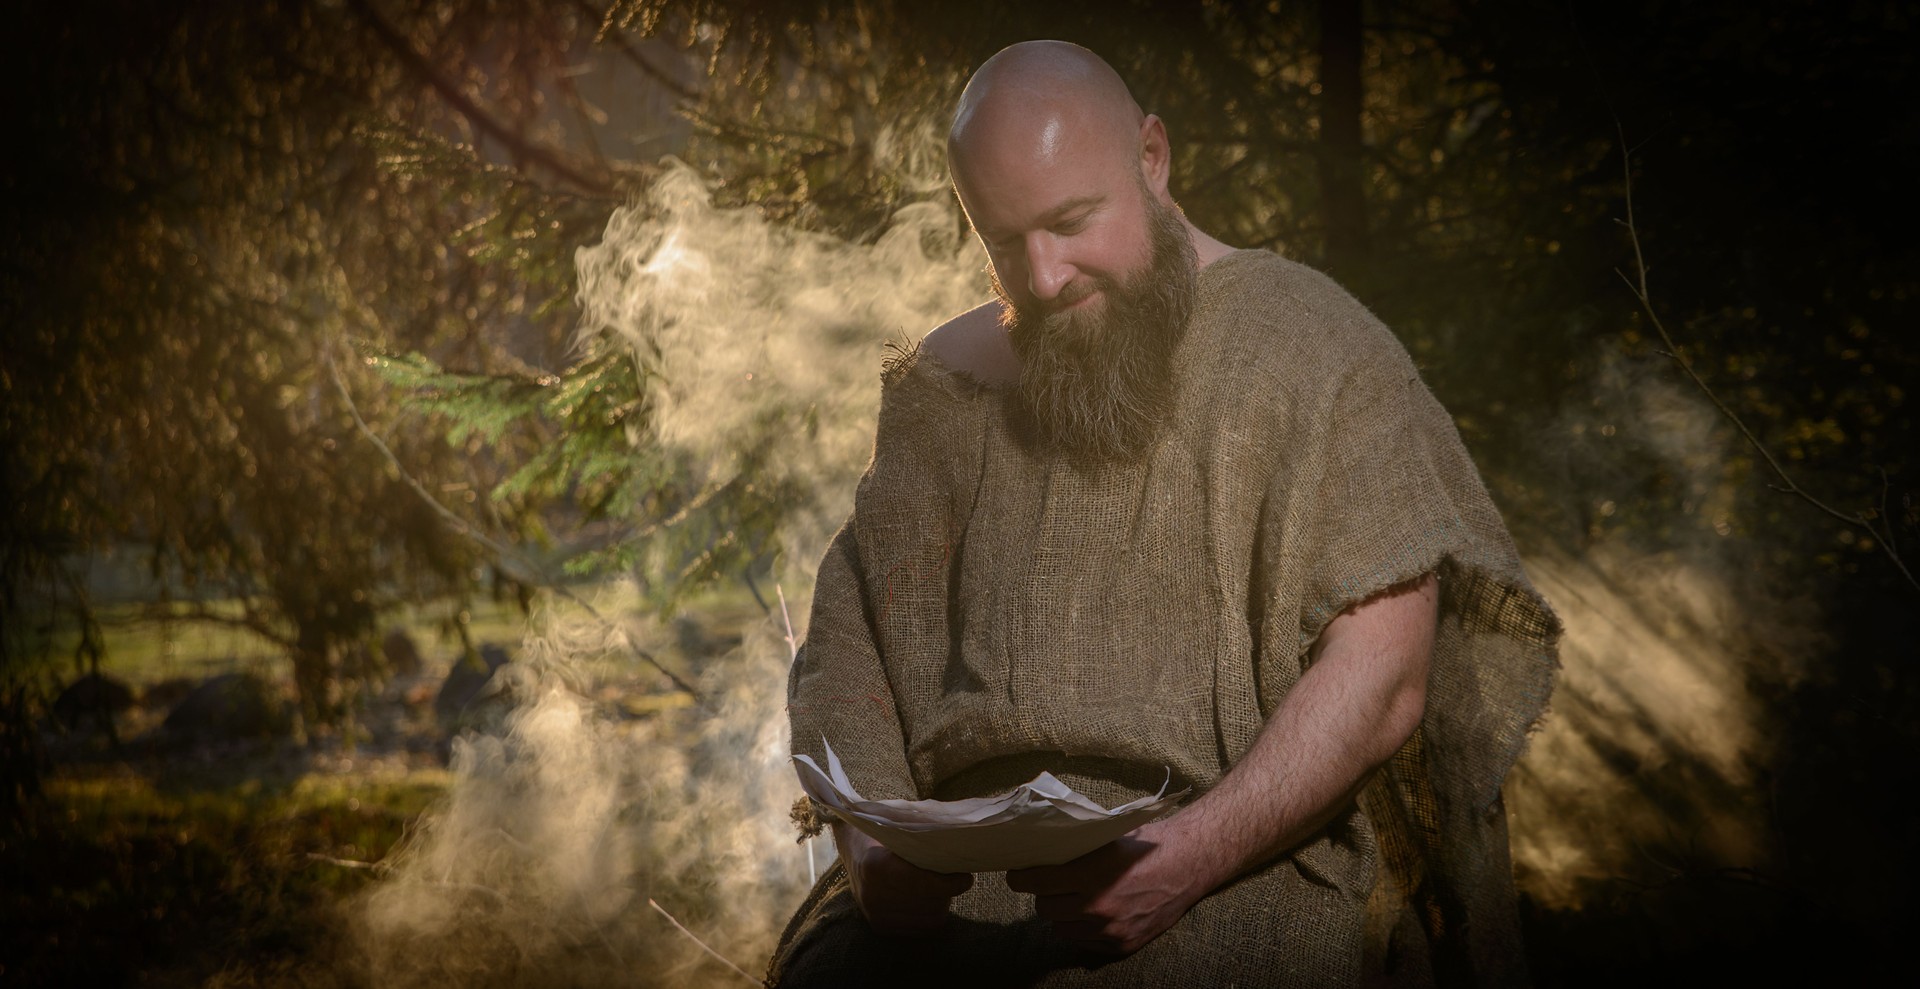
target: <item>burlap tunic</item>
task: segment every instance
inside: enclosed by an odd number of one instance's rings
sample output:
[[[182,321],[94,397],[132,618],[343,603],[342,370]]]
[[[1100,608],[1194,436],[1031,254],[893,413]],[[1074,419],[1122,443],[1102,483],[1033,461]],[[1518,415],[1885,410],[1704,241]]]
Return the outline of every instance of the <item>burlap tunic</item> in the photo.
[[[999,875],[980,876],[944,937],[893,943],[870,933],[837,867],[826,874],[793,920],[772,963],[771,980],[786,985],[860,984],[882,978],[978,985],[1347,985],[1372,976],[1510,985],[1523,980],[1499,788],[1551,688],[1559,624],[1525,577],[1509,538],[1450,422],[1391,333],[1327,277],[1266,252],[1238,251],[1203,268],[1193,325],[1177,356],[1179,410],[1142,462],[1089,472],[1037,454],[1022,442],[1010,397],[915,350],[886,365],[875,451],[849,519],[822,560],[807,643],[789,678],[793,748],[823,761],[826,737],[865,797],[953,798],[1000,793],[1046,769],[1109,805],[1172,782],[1204,793],[1237,761],[1302,672],[1309,646],[1344,607],[1429,570],[1440,574],[1441,618],[1423,727],[1359,802],[1314,840],[1206,898],[1172,929],[1127,959],[1100,963],[1055,940]]]

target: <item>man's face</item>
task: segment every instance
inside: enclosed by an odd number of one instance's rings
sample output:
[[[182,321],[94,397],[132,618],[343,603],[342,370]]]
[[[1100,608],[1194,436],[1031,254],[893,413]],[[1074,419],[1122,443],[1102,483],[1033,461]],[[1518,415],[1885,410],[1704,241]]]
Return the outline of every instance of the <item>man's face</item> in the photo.
[[[957,149],[952,162],[957,192],[986,250],[1015,352],[1021,360],[1020,405],[1030,428],[1021,432],[1045,448],[1085,463],[1134,459],[1145,452],[1173,406],[1173,354],[1188,322],[1196,281],[1194,250],[1180,215],[1158,197],[1164,185],[1148,185],[1148,163],[1164,182],[1164,132],[1156,118],[1146,118],[1135,132],[1118,128],[1095,107],[1068,106],[1034,118],[1013,117],[991,123]]]
[[[1018,310],[1045,315],[1074,310],[1098,310],[1108,302],[1103,287],[1119,284],[1146,268],[1150,261],[1147,201],[1152,197],[1142,185],[1138,162],[1128,156],[1125,145],[1093,130],[1090,122],[1056,121],[1037,139],[976,147],[954,162],[956,188],[1008,301]]]
[[[1005,307],[1002,319],[1020,361],[1019,408],[1043,446],[1082,463],[1132,461],[1144,455],[1173,411],[1176,394],[1173,358],[1187,327],[1197,290],[1197,267],[1193,245],[1177,211],[1144,194],[1141,201],[1148,251],[1147,263],[1116,278],[1091,276],[1065,304],[1045,305],[1022,301],[1008,291],[996,268],[992,282]]]

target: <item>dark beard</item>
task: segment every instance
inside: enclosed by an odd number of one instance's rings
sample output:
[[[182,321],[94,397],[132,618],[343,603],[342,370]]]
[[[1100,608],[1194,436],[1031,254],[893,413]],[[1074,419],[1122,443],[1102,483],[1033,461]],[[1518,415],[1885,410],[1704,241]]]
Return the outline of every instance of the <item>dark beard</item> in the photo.
[[[993,285],[1004,306],[1002,320],[1021,365],[1016,411],[1023,427],[1018,432],[1043,450],[1082,464],[1137,461],[1150,449],[1162,424],[1171,419],[1176,397],[1174,354],[1186,333],[1197,293],[1197,255],[1177,211],[1147,197],[1151,257],[1149,269],[1119,284],[1102,277],[1094,288],[1104,296],[1104,308],[1097,313],[1061,312],[1050,314],[1014,306],[996,277]]]

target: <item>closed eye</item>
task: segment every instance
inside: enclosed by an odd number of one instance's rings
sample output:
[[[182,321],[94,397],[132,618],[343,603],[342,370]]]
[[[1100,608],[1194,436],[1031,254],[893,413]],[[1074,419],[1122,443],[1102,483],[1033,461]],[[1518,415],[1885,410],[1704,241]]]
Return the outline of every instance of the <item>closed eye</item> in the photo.
[[[1070,235],[1080,232],[1085,228],[1089,218],[1088,214],[1083,214],[1061,221],[1053,227],[1055,233],[1063,235]]]
[[[1097,210],[1090,209],[1055,221],[1046,229],[1055,236],[1073,236],[1085,230]],[[1024,249],[1024,237],[1017,236],[983,241],[990,252],[1002,255],[1008,255]]]

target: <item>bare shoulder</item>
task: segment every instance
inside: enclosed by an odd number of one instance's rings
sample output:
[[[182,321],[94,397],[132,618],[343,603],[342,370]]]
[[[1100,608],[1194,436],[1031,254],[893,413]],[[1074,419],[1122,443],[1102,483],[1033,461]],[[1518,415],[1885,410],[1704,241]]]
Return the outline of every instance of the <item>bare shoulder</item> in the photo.
[[[1019,370],[1018,359],[1000,323],[1001,303],[990,301],[954,317],[929,332],[921,342],[921,349],[950,369],[966,373],[985,382],[996,384],[1010,383],[1018,379]]]

